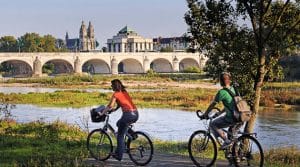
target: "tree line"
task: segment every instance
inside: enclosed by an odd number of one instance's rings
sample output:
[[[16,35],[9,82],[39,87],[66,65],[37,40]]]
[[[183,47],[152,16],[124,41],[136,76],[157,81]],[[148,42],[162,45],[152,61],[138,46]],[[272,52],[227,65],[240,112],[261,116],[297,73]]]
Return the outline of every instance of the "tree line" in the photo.
[[[36,33],[27,33],[22,36],[18,38],[16,38],[13,36],[4,36],[0,38],[0,52],[64,52],[68,51],[64,42],[62,39],[57,39],[51,35],[46,35],[42,36]]]

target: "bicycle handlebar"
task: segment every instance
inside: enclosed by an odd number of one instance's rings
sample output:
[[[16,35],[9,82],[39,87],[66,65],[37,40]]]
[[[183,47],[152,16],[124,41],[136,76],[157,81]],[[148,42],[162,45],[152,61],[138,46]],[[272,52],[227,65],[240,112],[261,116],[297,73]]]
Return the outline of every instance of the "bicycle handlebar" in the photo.
[[[201,119],[200,120],[206,119],[201,116],[204,114],[201,110],[197,110],[196,113],[197,117]],[[208,119],[213,119],[217,117],[218,116],[220,115],[216,114],[212,115],[214,116],[208,116],[207,120]],[[215,110],[214,109],[218,111],[219,114],[221,111],[219,108],[215,107],[211,110]]]
[[[200,117],[204,114],[203,113],[201,110],[197,110],[196,113],[196,114],[198,117],[198,118],[202,119],[202,117]],[[201,112],[201,116],[200,114]]]

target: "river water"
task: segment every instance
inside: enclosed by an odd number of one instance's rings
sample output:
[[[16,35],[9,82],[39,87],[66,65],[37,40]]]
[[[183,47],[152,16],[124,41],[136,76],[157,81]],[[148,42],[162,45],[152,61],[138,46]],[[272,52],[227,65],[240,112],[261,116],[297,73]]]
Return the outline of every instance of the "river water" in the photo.
[[[204,129],[204,121],[199,121],[195,113],[171,109],[158,109],[147,108],[143,109],[139,109],[140,117],[134,128],[137,130],[142,130],[147,132],[154,138],[165,140],[187,141],[192,132],[200,129]],[[294,146],[300,147],[300,112],[281,112],[272,110],[274,111],[260,112],[256,124],[255,130],[258,134],[258,140],[260,141],[264,148],[269,148],[296,145]],[[84,129],[87,120],[89,124],[89,130],[91,130],[102,126],[102,123],[91,123],[89,115],[89,110],[95,106],[80,108],[65,108],[43,107],[39,107],[34,105],[18,104],[12,111],[14,118],[19,122],[29,122],[38,120],[42,120],[46,122],[51,122],[58,120],[79,126]],[[115,123],[121,115],[121,110],[111,114],[110,123],[115,127]]]
[[[26,94],[29,93],[50,93],[58,91],[63,91],[74,90],[88,92],[99,92],[103,93],[112,92],[112,90],[110,89],[90,88],[78,89],[74,89],[60,88],[56,88],[38,87],[7,87],[3,86],[2,88],[0,85],[0,92],[5,94],[16,93]],[[148,92],[151,91],[161,91],[164,89],[146,89],[142,88],[144,89],[129,89],[127,90],[131,92],[138,91]]]

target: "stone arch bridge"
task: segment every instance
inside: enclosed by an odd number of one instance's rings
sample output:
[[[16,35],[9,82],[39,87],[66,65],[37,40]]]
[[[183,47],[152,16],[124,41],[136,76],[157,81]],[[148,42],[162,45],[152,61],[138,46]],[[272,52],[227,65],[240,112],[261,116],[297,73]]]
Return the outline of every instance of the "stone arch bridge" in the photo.
[[[45,72],[44,67],[48,66],[52,66],[52,71],[54,68],[54,74],[69,73],[79,73],[86,72],[94,74],[113,74],[126,73],[130,74],[141,73],[146,73],[150,68],[159,73],[181,72],[188,67],[193,66],[200,68],[204,66],[206,59],[204,56],[198,53],[189,53],[177,52],[165,53],[151,52],[129,53],[112,53],[92,52],[82,53],[73,52],[71,53],[0,53],[0,63],[2,67],[11,68],[10,72],[12,76],[40,76]]]

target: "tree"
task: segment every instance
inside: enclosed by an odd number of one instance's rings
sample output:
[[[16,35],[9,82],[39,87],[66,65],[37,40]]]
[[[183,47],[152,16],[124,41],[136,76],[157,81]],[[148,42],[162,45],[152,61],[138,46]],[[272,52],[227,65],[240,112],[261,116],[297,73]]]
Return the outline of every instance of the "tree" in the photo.
[[[57,52],[58,50],[57,46],[56,45],[56,38],[51,35],[46,35],[42,37],[41,40],[41,48],[42,48],[44,52]]]
[[[10,36],[4,36],[0,38],[0,52],[16,52],[18,49],[18,44],[16,39],[14,38],[16,37]]]
[[[203,1],[191,0],[187,0],[189,10],[185,15],[185,20],[189,27],[188,33],[190,34],[192,40],[192,44],[200,51],[204,53],[210,58],[206,69],[210,73],[216,75],[221,71],[228,71],[232,73],[235,80],[239,82],[241,86],[241,92],[247,95],[252,102],[252,109],[254,113],[251,119],[247,124],[245,128],[245,132],[252,132],[254,127],[255,122],[259,107],[261,91],[267,73],[276,66],[279,58],[283,56],[288,55],[294,51],[300,45],[300,7],[299,0],[292,2],[288,0],[284,1],[260,0],[236,0],[236,4],[230,1],[221,0],[219,1],[207,0]],[[238,23],[242,19],[250,25]]]
[[[68,50],[64,41],[65,40],[60,39],[56,39],[55,43],[56,47],[59,52],[67,52]]]
[[[42,37],[38,36],[40,35],[36,33],[26,33],[18,39],[20,44],[21,50],[23,52],[42,52],[45,50],[42,48],[43,44],[44,46]]]

